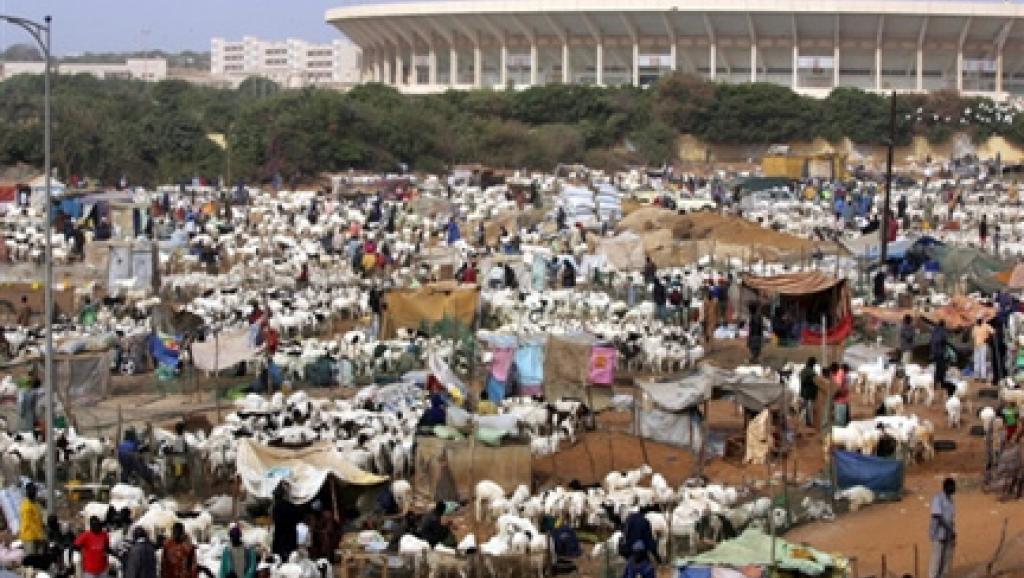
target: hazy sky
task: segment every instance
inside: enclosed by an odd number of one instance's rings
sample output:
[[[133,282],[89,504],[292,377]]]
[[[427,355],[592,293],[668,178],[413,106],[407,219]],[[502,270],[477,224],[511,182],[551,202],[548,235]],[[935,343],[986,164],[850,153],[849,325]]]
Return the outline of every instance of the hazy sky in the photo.
[[[246,34],[272,39],[293,37],[316,41],[326,41],[339,37],[339,31],[324,23],[324,14],[327,8],[359,3],[363,0],[27,0],[0,0],[0,14],[14,15],[41,20],[47,13],[53,17],[53,41],[55,54],[137,50],[141,48],[155,48],[173,51],[188,49],[209,50],[211,36],[238,38]],[[19,29],[6,23],[0,23],[0,48],[13,43],[30,41],[30,37]]]

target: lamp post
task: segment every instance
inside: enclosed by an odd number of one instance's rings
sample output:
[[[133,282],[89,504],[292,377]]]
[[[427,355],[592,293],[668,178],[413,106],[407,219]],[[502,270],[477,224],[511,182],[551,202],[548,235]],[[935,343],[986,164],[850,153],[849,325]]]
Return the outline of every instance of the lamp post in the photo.
[[[28,32],[35,40],[43,52],[45,62],[44,77],[44,167],[45,205],[45,229],[46,233],[45,256],[44,314],[45,318],[44,380],[47,438],[46,468],[47,504],[48,515],[55,513],[55,457],[54,434],[53,340],[52,335],[53,301],[52,229],[51,152],[51,16],[45,16],[42,23],[19,17],[0,14],[0,20],[20,27]]]
[[[896,133],[896,92],[892,90],[890,104],[890,127],[887,151],[887,159],[884,194],[882,213],[880,237],[880,264],[884,271],[887,261],[887,249],[890,224],[891,197],[893,162]]]

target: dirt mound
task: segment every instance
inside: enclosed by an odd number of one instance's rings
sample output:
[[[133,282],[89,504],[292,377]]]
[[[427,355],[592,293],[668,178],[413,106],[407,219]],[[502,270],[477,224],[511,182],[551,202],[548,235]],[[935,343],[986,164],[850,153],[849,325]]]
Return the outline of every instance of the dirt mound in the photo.
[[[782,251],[812,250],[815,244],[810,240],[766,228],[740,217],[707,212],[699,212],[685,215],[678,215],[672,226],[673,232],[677,238],[695,240],[714,240],[730,244],[757,247],[768,247]]]
[[[671,210],[655,207],[645,207],[634,210],[623,218],[615,228],[619,231],[632,231],[638,234],[664,229],[673,229],[675,223],[684,216]]]

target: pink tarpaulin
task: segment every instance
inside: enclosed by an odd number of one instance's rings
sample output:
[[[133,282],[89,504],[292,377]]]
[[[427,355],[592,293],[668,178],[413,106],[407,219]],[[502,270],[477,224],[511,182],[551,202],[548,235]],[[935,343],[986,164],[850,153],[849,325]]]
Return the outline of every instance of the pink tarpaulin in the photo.
[[[498,380],[503,382],[507,380],[509,371],[515,355],[515,348],[498,348],[493,351],[493,357],[491,369],[491,374]]]
[[[598,346],[593,348],[591,353],[590,380],[591,384],[604,385],[611,385],[614,380],[614,376],[617,358],[617,351],[614,347]]]

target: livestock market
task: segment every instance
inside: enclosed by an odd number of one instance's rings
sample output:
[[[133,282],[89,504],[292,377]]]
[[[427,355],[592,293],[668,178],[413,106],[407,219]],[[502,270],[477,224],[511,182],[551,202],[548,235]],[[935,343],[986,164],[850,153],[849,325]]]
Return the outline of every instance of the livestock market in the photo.
[[[1024,362],[1024,252],[1018,184],[991,159],[967,157],[902,163],[887,201],[884,175],[844,164],[835,177],[772,178],[768,165],[640,168],[612,173],[572,164],[547,174],[458,166],[446,174],[328,174],[308,185],[77,188],[54,182],[52,207],[38,178],[0,197],[0,393],[4,409],[1,573],[35,576],[146,576],[159,551],[161,576],[312,578],[363,576],[747,576],[1020,575],[1024,476],[1019,430]],[[47,235],[52,246],[52,348],[46,345],[46,282],[41,282]],[[994,564],[1009,574],[970,574]]]

